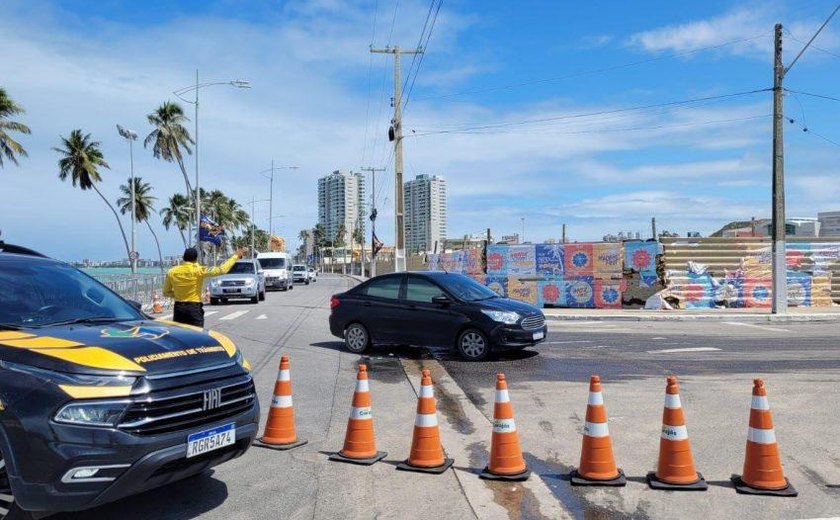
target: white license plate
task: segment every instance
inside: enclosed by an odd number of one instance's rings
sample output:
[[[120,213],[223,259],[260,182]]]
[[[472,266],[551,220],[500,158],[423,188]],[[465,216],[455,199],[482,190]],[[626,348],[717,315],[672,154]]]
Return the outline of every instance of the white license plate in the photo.
[[[230,423],[216,428],[195,433],[188,436],[187,449],[187,459],[196,456],[228,446],[233,445],[236,439],[235,423]]]
[[[533,340],[539,340],[544,339],[545,335],[545,333],[541,331],[542,332],[535,332],[533,335]]]

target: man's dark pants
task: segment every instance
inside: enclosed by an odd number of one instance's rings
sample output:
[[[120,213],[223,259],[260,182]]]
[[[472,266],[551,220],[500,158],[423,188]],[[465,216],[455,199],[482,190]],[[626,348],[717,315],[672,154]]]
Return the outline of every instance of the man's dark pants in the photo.
[[[174,304],[173,315],[173,321],[203,328],[204,324],[204,312],[202,303],[188,302],[177,302]]]

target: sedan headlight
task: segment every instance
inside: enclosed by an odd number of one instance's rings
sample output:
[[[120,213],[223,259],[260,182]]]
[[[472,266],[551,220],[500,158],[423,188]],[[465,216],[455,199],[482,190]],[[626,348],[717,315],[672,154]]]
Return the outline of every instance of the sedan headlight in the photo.
[[[128,402],[81,402],[71,403],[61,408],[56,414],[54,418],[56,422],[89,426],[104,426],[115,427],[120,418],[128,406]]]
[[[482,309],[482,313],[489,317],[494,321],[509,325],[515,324],[519,321],[520,317],[518,313],[511,311],[506,311],[486,310]]]

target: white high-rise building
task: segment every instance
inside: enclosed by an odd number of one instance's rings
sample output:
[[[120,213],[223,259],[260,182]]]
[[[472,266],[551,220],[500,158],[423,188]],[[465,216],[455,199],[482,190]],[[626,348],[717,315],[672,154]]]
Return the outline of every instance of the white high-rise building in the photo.
[[[819,235],[821,237],[836,237],[840,236],[840,211],[833,211],[829,212],[822,212],[818,213],[818,220],[820,224]]]
[[[403,184],[404,193],[406,249],[408,253],[419,253],[434,252],[436,242],[439,251],[443,250],[443,243],[447,236],[447,191],[445,178],[439,176],[419,175],[414,179]]]
[[[364,234],[366,217],[365,204],[365,187],[364,178],[361,173],[349,172],[335,171],[331,174],[318,179],[318,221],[324,228],[327,242],[335,240],[338,232],[343,224],[345,232],[343,237],[345,245],[349,246],[352,231],[358,227]]]

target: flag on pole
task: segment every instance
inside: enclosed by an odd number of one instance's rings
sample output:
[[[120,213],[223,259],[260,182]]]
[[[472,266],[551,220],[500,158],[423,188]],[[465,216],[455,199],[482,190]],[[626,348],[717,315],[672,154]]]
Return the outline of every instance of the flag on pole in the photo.
[[[217,246],[220,246],[225,235],[224,227],[219,225],[207,216],[203,215],[201,218],[199,230],[199,240],[202,242],[210,242]]]

